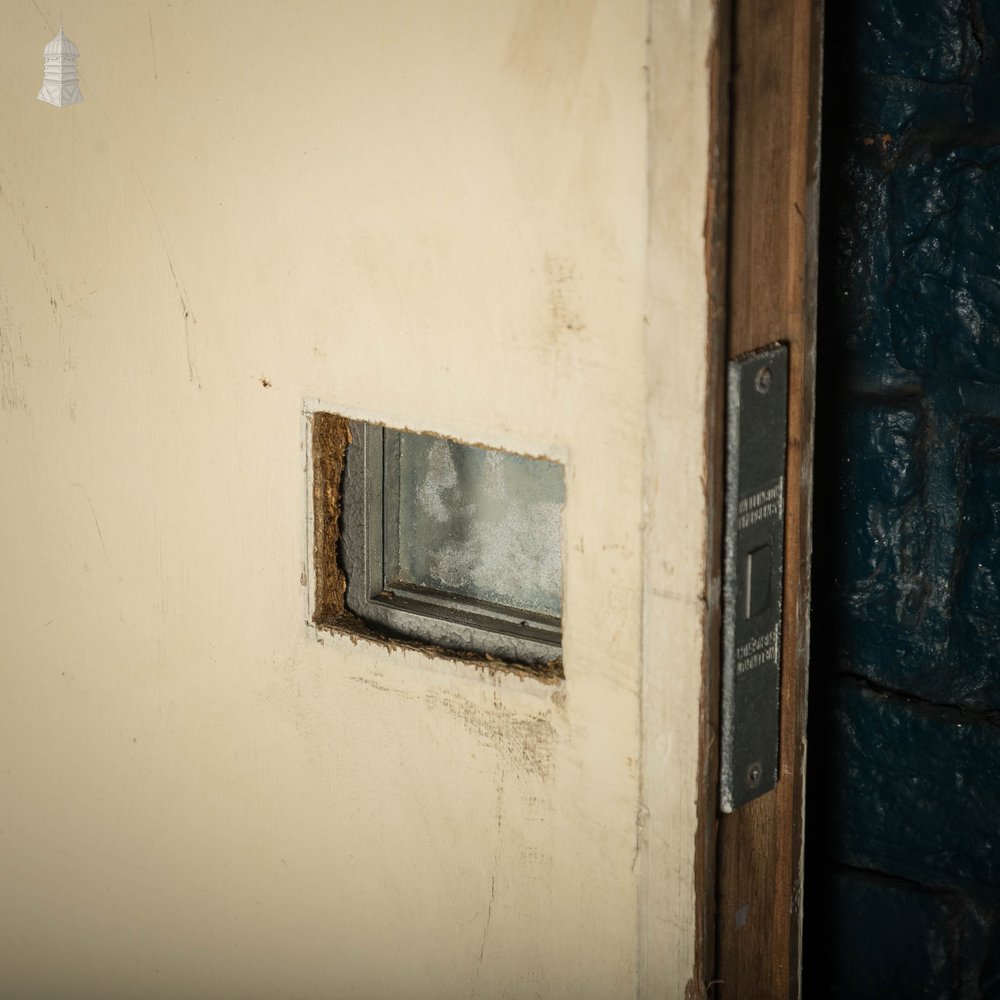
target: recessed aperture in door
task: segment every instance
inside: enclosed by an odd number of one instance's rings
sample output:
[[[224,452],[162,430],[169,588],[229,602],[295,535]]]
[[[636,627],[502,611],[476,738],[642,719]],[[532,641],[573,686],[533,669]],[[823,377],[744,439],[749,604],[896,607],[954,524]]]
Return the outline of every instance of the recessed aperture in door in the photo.
[[[317,599],[315,622],[343,629],[354,618],[381,633],[437,647],[531,666],[560,677],[562,593],[561,515],[565,492],[563,468],[559,463],[443,438],[317,413],[313,414],[314,498],[316,509],[317,597],[323,592],[323,558],[334,554],[328,538],[331,499],[336,501],[339,540],[336,549],[342,599],[327,607]],[[323,459],[336,420],[343,429],[332,438],[341,442],[342,463]]]

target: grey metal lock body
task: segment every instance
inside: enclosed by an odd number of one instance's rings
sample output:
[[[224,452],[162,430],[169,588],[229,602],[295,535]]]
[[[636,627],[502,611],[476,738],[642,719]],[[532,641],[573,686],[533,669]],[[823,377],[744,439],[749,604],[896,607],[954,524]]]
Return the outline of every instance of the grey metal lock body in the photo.
[[[788,353],[786,345],[776,344],[729,361],[727,378],[726,521],[724,563],[722,718],[720,808],[727,813],[773,788],[777,782],[782,607],[788,380]]]

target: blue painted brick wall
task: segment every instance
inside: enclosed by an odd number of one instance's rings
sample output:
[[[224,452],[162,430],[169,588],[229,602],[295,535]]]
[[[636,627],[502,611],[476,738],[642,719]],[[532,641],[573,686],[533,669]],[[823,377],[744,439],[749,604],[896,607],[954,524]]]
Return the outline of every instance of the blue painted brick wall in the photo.
[[[805,996],[1000,998],[1000,0],[827,0],[819,341],[813,654],[807,854]]]
[[[964,891],[988,904],[1000,902],[1000,727],[978,714],[950,709],[872,689],[863,683],[847,680],[837,685],[832,708],[837,729],[836,762],[838,779],[831,791],[835,857],[845,865],[895,876],[919,883]]]
[[[953,987],[962,995],[976,996],[986,953],[990,946],[988,920],[961,895],[866,873],[843,870],[834,879],[833,904],[840,913],[862,915],[861,919],[840,922],[836,927],[834,945],[840,958],[830,982],[831,992],[843,997],[936,998],[952,995],[948,990]]]

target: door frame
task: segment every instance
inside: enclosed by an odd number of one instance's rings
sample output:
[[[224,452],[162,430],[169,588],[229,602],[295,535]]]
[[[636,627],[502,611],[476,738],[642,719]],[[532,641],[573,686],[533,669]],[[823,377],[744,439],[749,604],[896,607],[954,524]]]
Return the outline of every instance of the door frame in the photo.
[[[721,624],[717,599],[707,618],[703,727],[703,779],[699,852],[703,892],[699,915],[703,928],[701,961],[706,995],[715,998],[795,998],[800,996],[806,733],[809,645],[810,580],[823,12],[823,0],[719,0],[712,72],[711,176],[706,231],[712,390],[709,394],[710,544],[708,594],[720,594],[722,566],[725,364],[728,359],[779,340],[789,347],[789,393],[784,594],[778,782],[776,788],[725,816],[718,811],[718,733],[721,662]]]

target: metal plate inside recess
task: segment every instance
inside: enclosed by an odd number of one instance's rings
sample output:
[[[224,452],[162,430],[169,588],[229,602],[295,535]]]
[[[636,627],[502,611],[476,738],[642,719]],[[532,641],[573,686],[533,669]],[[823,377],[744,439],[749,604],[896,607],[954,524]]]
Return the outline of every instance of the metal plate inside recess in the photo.
[[[724,579],[721,771],[720,789],[721,809],[727,813],[774,787],[777,780],[779,729],[779,690],[782,641],[781,624],[783,573],[784,512],[788,366],[787,347],[779,344],[741,356],[728,364],[727,379],[726,525]]]

